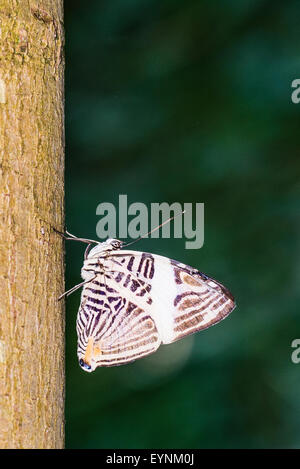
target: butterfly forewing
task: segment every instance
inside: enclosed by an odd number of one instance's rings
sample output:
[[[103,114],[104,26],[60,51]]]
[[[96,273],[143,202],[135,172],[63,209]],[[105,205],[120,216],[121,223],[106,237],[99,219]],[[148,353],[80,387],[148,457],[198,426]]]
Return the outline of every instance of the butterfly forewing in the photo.
[[[114,265],[118,264],[125,273],[126,282],[120,287],[129,290],[136,287],[139,280],[141,287],[144,281],[150,296],[147,308],[154,319],[163,343],[170,343],[189,334],[193,333],[211,326],[222,320],[232,311],[235,306],[234,300],[231,294],[224,286],[195,269],[191,267],[165,257],[147,253],[131,252],[125,252],[118,254],[112,253],[111,261]],[[137,292],[138,296],[142,292]]]
[[[85,363],[89,363],[92,370],[99,366],[110,366],[124,364],[147,355],[155,351],[161,343],[171,343],[185,336],[206,328],[225,318],[235,307],[234,299],[228,290],[219,283],[191,267],[164,257],[148,253],[117,250],[90,262],[87,270],[92,270],[93,279],[84,286],[77,322],[78,344],[78,355]]]

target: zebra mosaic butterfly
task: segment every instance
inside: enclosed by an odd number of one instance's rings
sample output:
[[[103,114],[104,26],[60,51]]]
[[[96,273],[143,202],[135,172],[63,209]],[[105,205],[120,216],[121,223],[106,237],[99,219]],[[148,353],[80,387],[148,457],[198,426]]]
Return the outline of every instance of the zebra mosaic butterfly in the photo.
[[[89,243],[85,253],[85,258],[81,273],[84,282],[74,287],[63,295],[68,294],[83,286],[77,319],[78,353],[79,365],[86,371],[94,371],[97,367],[121,365],[134,361],[156,351],[161,344],[169,344],[190,334],[208,328],[225,318],[235,307],[234,297],[224,286],[196,269],[165,257],[148,253],[128,250],[121,250],[123,242],[116,239],[108,239],[92,248],[90,243],[96,241],[81,239],[67,233],[71,239]]]

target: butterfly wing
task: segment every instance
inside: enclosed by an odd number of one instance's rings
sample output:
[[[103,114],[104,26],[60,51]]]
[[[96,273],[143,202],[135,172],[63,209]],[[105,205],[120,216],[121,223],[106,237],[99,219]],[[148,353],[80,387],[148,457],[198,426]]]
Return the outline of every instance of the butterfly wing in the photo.
[[[235,302],[233,296],[223,285],[195,269],[189,266],[162,256],[139,252],[129,251],[121,251],[110,255],[110,271],[116,269],[115,278],[123,289],[136,291],[136,298],[143,295],[147,298],[144,308],[148,310],[156,326],[162,342],[166,344],[173,342],[185,336],[212,326],[228,316],[235,306]]]
[[[150,314],[137,304],[134,295],[124,295],[123,291],[112,287],[111,275],[98,274],[96,278],[87,283],[82,292],[81,304],[78,314],[77,323],[78,345],[78,358],[84,369],[91,371],[99,366],[111,366],[124,364],[135,360],[156,351],[161,342],[155,323]]]
[[[165,257],[142,252],[130,251],[114,251],[101,258],[101,269],[96,261],[88,266],[94,276],[83,288],[81,302],[77,320],[78,346],[78,357],[88,371],[92,371],[99,366],[111,366],[124,364],[145,356],[156,351],[161,343],[168,344],[188,335],[216,324],[227,316],[236,306],[231,294],[224,286],[191,267]]]

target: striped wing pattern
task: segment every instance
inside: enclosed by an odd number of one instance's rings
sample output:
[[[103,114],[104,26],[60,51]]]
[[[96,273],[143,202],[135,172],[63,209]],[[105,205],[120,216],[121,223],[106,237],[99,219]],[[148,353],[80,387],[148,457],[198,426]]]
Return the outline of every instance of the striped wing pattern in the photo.
[[[99,366],[109,366],[125,364],[154,352],[161,343],[167,344],[215,324],[226,317],[235,307],[234,299],[228,290],[219,283],[193,268],[161,256],[141,252],[116,250],[104,253],[86,260],[84,264],[82,275],[89,273],[91,280],[84,285],[77,321],[78,347],[78,356],[81,366],[88,371],[92,371]]]
[[[77,319],[78,349],[78,357],[83,359],[87,365],[91,367],[91,357],[93,359],[95,366],[107,366],[120,365],[137,359],[154,352],[160,344],[160,339],[154,322],[150,315],[135,303],[121,295],[118,291],[106,285],[112,280],[107,276],[103,284],[104,275],[99,274],[97,278],[90,283],[86,285],[82,293],[82,300]],[[98,280],[102,277],[102,282]]]
[[[174,300],[174,307],[173,311],[174,317],[174,340],[177,340],[187,335],[207,328],[226,318],[235,307],[234,299],[230,292],[222,285],[199,271],[175,261],[170,261],[174,269],[175,281],[177,286],[178,292]]]

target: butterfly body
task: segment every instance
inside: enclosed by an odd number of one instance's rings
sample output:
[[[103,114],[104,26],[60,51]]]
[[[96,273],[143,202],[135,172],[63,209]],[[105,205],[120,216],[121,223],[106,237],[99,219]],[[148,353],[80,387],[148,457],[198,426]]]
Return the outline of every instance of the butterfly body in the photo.
[[[160,344],[169,344],[183,337],[215,324],[226,317],[235,307],[234,299],[225,287],[196,269],[165,257],[148,253],[121,249],[123,243],[115,239],[109,239],[103,243],[99,243],[86,254],[81,274],[85,281],[81,296],[81,302],[77,317],[78,355],[80,366],[87,371],[92,371],[99,366],[112,366],[128,363],[156,351]]]

